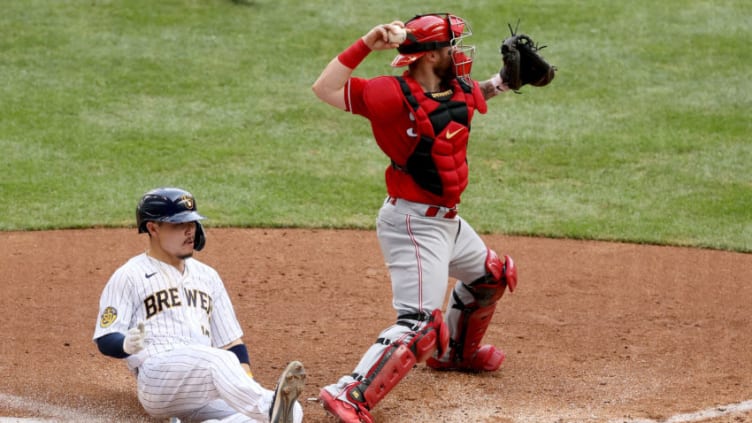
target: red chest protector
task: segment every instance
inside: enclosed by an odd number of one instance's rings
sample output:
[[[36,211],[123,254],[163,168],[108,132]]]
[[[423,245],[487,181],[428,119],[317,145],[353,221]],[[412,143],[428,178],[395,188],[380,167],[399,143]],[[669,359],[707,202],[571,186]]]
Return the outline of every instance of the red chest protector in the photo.
[[[427,200],[433,204],[452,206],[459,202],[460,196],[468,184],[468,168],[466,155],[471,121],[476,103],[473,93],[473,87],[455,79],[452,83],[451,90],[445,98],[437,99],[426,95],[419,84],[412,78],[396,77],[414,118],[416,134],[415,145],[410,155],[405,163],[392,163],[394,168],[410,175],[418,186],[431,194]]]

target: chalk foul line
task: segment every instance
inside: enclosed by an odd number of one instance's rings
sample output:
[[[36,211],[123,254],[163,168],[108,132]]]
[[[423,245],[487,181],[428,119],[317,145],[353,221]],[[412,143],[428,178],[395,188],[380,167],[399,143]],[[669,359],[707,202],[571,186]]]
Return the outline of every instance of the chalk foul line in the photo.
[[[742,413],[752,411],[752,400],[748,400],[742,402],[724,405],[715,406],[707,409],[695,412],[675,415],[665,420],[641,419],[615,419],[610,421],[610,423],[683,423],[698,422],[713,418],[721,417],[733,414]]]
[[[54,417],[54,419],[45,417],[33,418],[5,417],[0,415],[0,423],[23,422],[28,423],[35,422],[105,422],[104,416],[87,413],[83,411],[67,407],[56,406],[51,404],[22,397],[0,393],[0,403],[19,410],[26,410],[49,417]]]

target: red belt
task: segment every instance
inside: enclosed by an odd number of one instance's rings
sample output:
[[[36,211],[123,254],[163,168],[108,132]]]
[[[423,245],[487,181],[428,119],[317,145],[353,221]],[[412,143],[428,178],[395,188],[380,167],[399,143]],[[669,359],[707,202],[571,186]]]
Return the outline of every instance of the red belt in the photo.
[[[435,206],[430,206],[425,210],[424,215],[428,217],[436,217],[439,213],[443,207]],[[457,214],[457,208],[451,208],[441,217],[449,219],[454,218]],[[396,205],[397,198],[393,197],[389,197],[389,201],[392,205]]]

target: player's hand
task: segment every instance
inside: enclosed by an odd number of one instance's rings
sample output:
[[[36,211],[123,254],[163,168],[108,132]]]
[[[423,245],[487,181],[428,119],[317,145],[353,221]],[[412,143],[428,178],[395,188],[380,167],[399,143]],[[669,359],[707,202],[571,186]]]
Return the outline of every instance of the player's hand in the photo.
[[[389,42],[389,32],[397,28],[405,28],[404,22],[399,21],[390,22],[392,23],[379,25],[371,29],[367,34],[362,37],[367,46],[372,50],[380,50],[393,49],[398,47],[400,43]]]
[[[144,323],[140,322],[136,328],[131,328],[126,335],[123,342],[123,349],[126,354],[132,355],[137,353],[144,348],[145,330]]]

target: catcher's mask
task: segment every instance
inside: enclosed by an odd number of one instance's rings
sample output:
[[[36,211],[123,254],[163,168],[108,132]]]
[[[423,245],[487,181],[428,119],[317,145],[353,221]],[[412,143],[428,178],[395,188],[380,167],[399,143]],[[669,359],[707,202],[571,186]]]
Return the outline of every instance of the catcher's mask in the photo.
[[[139,234],[148,232],[146,226],[147,221],[174,223],[196,222],[196,232],[194,238],[194,250],[199,251],[205,246],[205,235],[200,220],[206,218],[197,212],[195,199],[190,192],[177,188],[158,188],[145,193],[139,203],[136,210],[136,217]]]
[[[455,70],[455,75],[459,78],[469,82],[472,63],[475,51],[475,46],[463,44],[463,39],[473,34],[470,27],[461,17],[446,13],[431,13],[433,14],[418,15],[406,22],[407,38],[397,49],[399,53],[390,64],[394,67],[402,67],[412,63],[430,51],[449,46],[453,47],[451,54]]]

